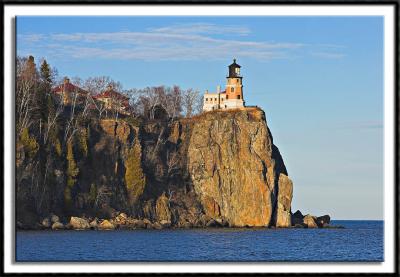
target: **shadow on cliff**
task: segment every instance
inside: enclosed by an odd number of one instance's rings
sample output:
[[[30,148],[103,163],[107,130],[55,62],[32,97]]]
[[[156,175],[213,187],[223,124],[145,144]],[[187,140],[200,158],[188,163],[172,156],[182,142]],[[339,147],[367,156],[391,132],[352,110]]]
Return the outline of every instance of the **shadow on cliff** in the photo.
[[[271,140],[272,158],[275,162],[275,177],[274,190],[272,194],[273,202],[273,214],[269,227],[271,226],[275,226],[276,225],[277,217],[277,209],[279,189],[279,177],[281,173],[285,175],[288,175],[287,170],[280,152],[278,148],[273,142],[273,137],[269,127],[267,127],[268,133]]]

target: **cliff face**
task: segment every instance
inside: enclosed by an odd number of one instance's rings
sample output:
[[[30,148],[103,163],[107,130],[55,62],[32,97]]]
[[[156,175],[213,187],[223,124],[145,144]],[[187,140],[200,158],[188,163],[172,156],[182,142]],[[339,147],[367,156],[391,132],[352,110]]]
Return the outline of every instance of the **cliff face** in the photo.
[[[290,220],[290,203],[292,195],[291,190],[284,190],[280,193],[280,186],[286,187],[286,170],[281,158],[274,160],[275,156],[281,157],[276,147],[273,147],[272,138],[268,129],[263,111],[256,109],[248,109],[243,111],[229,112],[217,112],[206,115],[194,124],[188,150],[188,169],[195,191],[199,198],[206,214],[214,218],[222,217],[233,226],[267,226],[273,223],[274,213],[284,206],[289,213]],[[281,223],[281,218],[284,213],[277,213],[279,226],[290,226],[290,222]],[[289,198],[289,201],[281,201]]]
[[[121,119],[116,123],[111,119],[92,122],[86,126],[86,154],[82,154],[79,146],[75,145],[68,150],[65,145],[59,157],[49,158],[49,152],[42,152],[51,165],[46,171],[46,178],[51,181],[56,189],[44,190],[38,185],[38,192],[28,189],[33,172],[32,168],[39,160],[38,156],[29,157],[26,146],[20,145],[17,149],[17,187],[21,193],[17,200],[19,209],[17,220],[24,222],[28,211],[42,217],[50,213],[56,213],[65,217],[82,214],[95,216],[112,217],[120,212],[124,212],[135,218],[145,218],[153,222],[169,222],[173,225],[180,227],[203,226],[213,224],[236,226],[270,226],[287,227],[291,225],[290,207],[292,196],[292,183],[288,177],[284,163],[278,149],[274,144],[262,110],[255,108],[248,108],[244,110],[209,112],[193,118],[174,121],[158,120],[147,122],[133,122],[127,119]],[[71,156],[79,169],[70,190],[71,206],[66,208],[65,189],[72,178],[67,176],[71,165]],[[42,198],[37,198],[39,191]]]

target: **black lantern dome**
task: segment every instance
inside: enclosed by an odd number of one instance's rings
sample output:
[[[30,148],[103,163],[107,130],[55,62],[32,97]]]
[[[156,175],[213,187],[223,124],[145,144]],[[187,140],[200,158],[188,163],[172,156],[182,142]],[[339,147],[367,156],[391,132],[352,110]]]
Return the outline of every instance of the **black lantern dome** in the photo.
[[[233,59],[233,63],[228,67],[229,69],[229,73],[228,78],[241,78],[240,74],[240,70],[241,66],[240,65],[236,63],[236,59]]]

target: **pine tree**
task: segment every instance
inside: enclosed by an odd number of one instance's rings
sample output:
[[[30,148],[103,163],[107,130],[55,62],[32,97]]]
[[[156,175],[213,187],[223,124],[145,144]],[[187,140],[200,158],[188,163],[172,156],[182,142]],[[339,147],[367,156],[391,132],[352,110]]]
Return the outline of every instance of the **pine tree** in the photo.
[[[50,67],[46,60],[43,60],[43,61],[40,68],[40,76],[43,82],[50,84],[52,83],[52,75]]]
[[[41,120],[43,123],[47,121],[47,117],[49,116],[49,109],[51,109],[51,107],[49,107],[49,103],[48,98],[51,97],[50,95],[52,84],[52,75],[50,67],[46,60],[43,60],[41,64],[40,69],[39,75],[40,77],[40,83],[37,98],[37,103],[40,110],[40,116]]]

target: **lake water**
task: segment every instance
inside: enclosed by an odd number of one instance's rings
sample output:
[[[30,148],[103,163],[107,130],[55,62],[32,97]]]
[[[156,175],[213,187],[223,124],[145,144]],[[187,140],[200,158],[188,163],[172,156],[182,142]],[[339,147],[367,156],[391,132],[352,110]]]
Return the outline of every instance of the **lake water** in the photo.
[[[376,261],[383,261],[383,221],[332,221],[331,225],[342,225],[346,229],[188,229],[144,230],[88,231],[17,231],[16,236],[16,261]]]

